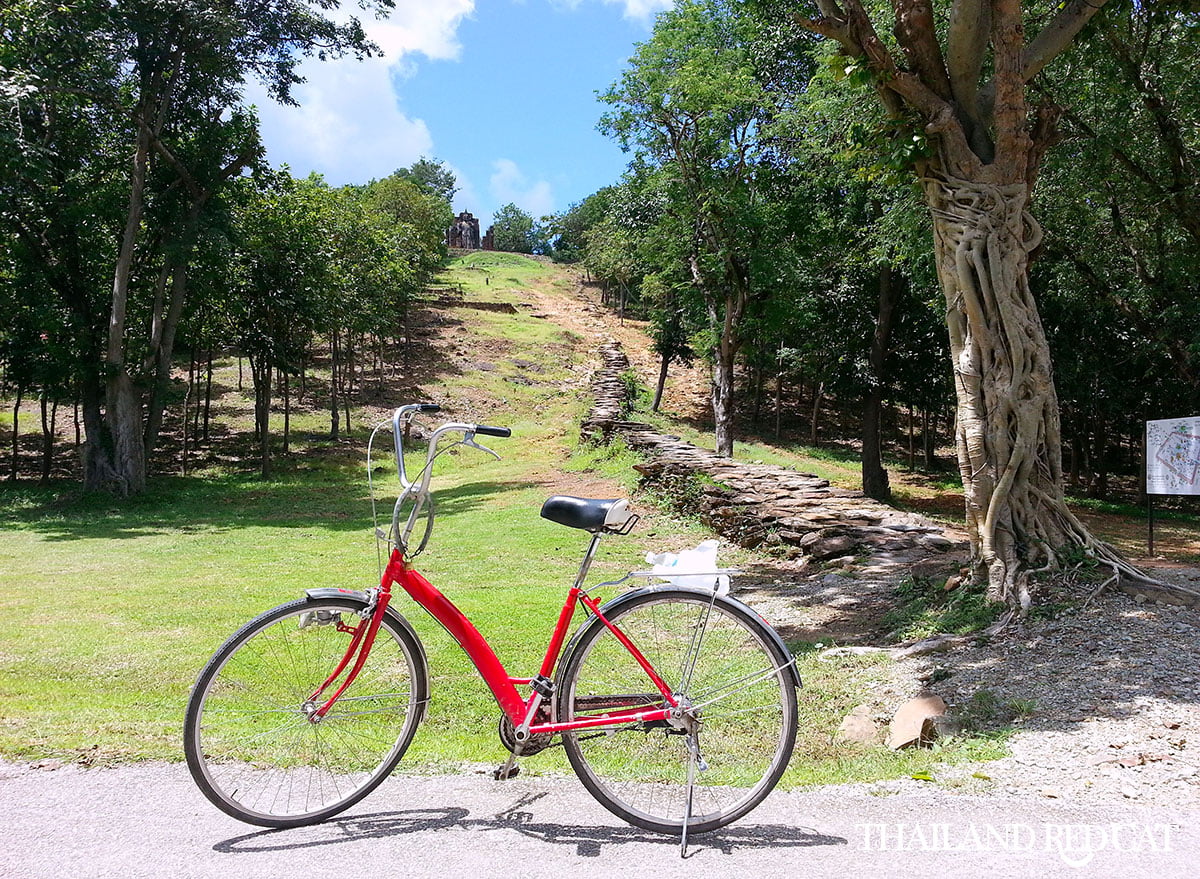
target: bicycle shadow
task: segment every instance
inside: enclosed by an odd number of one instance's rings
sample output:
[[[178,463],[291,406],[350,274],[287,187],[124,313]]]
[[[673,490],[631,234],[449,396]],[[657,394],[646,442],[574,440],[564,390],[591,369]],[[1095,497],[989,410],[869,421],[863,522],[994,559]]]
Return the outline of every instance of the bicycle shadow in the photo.
[[[513,831],[544,843],[574,846],[579,857],[598,857],[605,845],[651,844],[678,849],[678,838],[630,827],[590,827],[535,820],[534,815],[523,808],[547,795],[541,793],[523,797],[507,810],[489,818],[472,818],[467,808],[449,807],[373,813],[334,820],[318,826],[283,830],[260,831],[231,838],[215,844],[212,850],[225,854],[248,854],[302,850],[347,843],[449,829]],[[775,824],[737,825],[689,839],[689,856],[708,848],[729,855],[738,850],[772,848],[799,848],[828,845],[848,845],[846,838],[822,834],[810,828]]]

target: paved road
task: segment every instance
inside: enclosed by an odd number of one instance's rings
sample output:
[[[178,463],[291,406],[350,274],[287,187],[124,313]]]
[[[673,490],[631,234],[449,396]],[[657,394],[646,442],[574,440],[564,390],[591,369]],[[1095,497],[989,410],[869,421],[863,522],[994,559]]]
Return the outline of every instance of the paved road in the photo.
[[[630,828],[599,807],[573,778],[520,778],[500,784],[481,774],[429,777],[394,777],[344,817],[315,828],[263,832],[222,815],[201,798],[182,765],[156,765],[87,770],[69,766],[51,772],[0,763],[0,876],[18,879],[110,877],[220,877],[431,876],[465,879],[497,876],[559,877],[582,871],[588,877],[802,876],[921,877],[1106,877],[1168,879],[1200,875],[1200,809],[1171,813],[1135,805],[1082,807],[1043,798],[958,796],[934,788],[885,796],[872,795],[859,788],[830,788],[806,792],[777,792],[742,822],[695,841],[686,860],[680,858],[678,842]]]

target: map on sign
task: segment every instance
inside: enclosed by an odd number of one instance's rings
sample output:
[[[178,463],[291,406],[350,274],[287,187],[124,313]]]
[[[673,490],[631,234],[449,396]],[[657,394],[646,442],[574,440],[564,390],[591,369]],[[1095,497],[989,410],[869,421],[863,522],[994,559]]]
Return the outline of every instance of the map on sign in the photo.
[[[1200,495],[1200,417],[1150,421],[1146,422],[1146,489],[1149,494],[1176,495]]]

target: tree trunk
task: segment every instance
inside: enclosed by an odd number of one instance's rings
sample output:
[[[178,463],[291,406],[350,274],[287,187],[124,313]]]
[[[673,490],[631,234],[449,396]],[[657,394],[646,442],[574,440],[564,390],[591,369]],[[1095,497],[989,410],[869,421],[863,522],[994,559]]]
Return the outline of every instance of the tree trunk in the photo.
[[[351,435],[351,399],[354,389],[354,372],[355,368],[354,349],[351,335],[347,333],[346,337],[344,367],[340,372],[342,380],[341,398],[345,416],[345,432],[348,439]]]
[[[661,358],[660,368],[651,408],[651,412],[658,413],[668,374],[670,359],[665,353]]]
[[[1137,472],[1138,476],[1137,483],[1137,502],[1139,506],[1146,506],[1148,497],[1146,486],[1146,476],[1147,460],[1145,444],[1144,423],[1148,418],[1143,414],[1142,424],[1143,426],[1143,432],[1141,437],[1141,441],[1137,447]]]
[[[922,436],[924,463],[924,468],[928,471],[933,471],[936,467],[935,449],[936,437],[934,426],[928,406],[922,408]]]
[[[764,381],[764,370],[760,367],[753,370],[753,380],[754,390],[752,408],[752,422],[756,433],[758,428],[760,420]]]
[[[882,389],[876,385],[869,390],[864,401],[862,426],[861,463],[862,487],[863,493],[867,496],[883,502],[889,502],[891,497],[888,473],[881,460],[881,432],[880,427],[882,404]]]
[[[269,420],[272,395],[272,367],[269,360],[251,355],[250,360],[255,393],[255,417],[260,456],[260,474],[264,477],[270,476],[271,464],[271,450],[269,428]]]
[[[1147,577],[1094,537],[1067,508],[1063,493],[1059,411],[1044,330],[1029,288],[1029,254],[1040,244],[1041,230],[1026,208],[1044,154],[1057,140],[1060,109],[1043,100],[1031,115],[1026,98],[1027,84],[1066,49],[1108,0],[1086,0],[1057,4],[1035,36],[1027,40],[1026,23],[1033,23],[1020,0],[954,4],[944,28],[928,2],[894,2],[894,38],[904,52],[904,69],[876,31],[871,17],[861,0],[841,4],[821,1],[819,19],[799,19],[804,27],[837,40],[849,56],[861,59],[872,74],[880,99],[893,119],[919,118],[935,154],[915,164],[933,221],[937,270],[944,295],[957,402],[954,435],[966,501],[966,518],[972,546],[974,580],[986,582],[989,599],[1028,608],[1030,572],[1058,564],[1056,550],[1078,547],[1109,566],[1115,574],[1143,580]]]
[[[194,242],[201,206],[194,206],[189,215],[188,224],[171,272],[171,296],[164,315],[155,315],[156,326],[151,333],[151,355],[147,362],[152,378],[146,415],[144,438],[147,456],[151,453],[157,444],[161,426],[165,401],[170,385],[175,337],[186,299],[188,255]],[[197,394],[197,413],[199,413],[199,398]],[[193,430],[193,436],[198,435],[198,431]]]
[[[711,328],[719,332],[711,378],[711,396],[714,420],[715,450],[719,456],[732,457],[733,452],[734,386],[734,371],[736,356],[741,343],[739,328],[749,297],[749,291],[744,279],[726,274],[723,294],[707,280],[697,253],[693,252],[688,258],[693,282],[704,298]]]
[[[776,374],[774,409],[774,437],[777,442],[780,438],[781,432],[782,398],[784,382],[784,373],[781,371]]]
[[[109,322],[106,358],[105,406],[102,423],[108,440],[94,444],[91,450],[94,459],[89,480],[85,480],[85,489],[99,489],[126,496],[144,491],[146,482],[146,453],[143,430],[141,398],[125,365],[125,320],[135,249],[143,215],[143,197],[148,165],[151,136],[143,127],[138,135],[131,176],[131,188],[126,220],[114,274],[112,300]]]
[[[181,475],[186,476],[188,472],[188,464],[191,439],[189,409],[193,386],[191,373],[189,369],[189,377],[186,387],[182,410],[182,449],[180,471]]]
[[[15,482],[18,476],[19,450],[19,415],[24,389],[23,385],[18,384],[16,400],[13,409],[12,445],[11,450],[11,467],[9,476],[9,480]]]
[[[384,343],[382,333],[375,336],[375,357],[376,391],[377,399],[382,399],[384,391]]]
[[[886,363],[898,294],[897,285],[893,283],[892,265],[886,263],[880,267],[878,283],[878,314],[869,352],[870,386],[865,396],[862,431],[861,464],[863,491],[869,497],[886,502],[891,498],[888,475],[881,458],[881,422],[883,395],[886,378]]]
[[[331,334],[330,344],[331,362],[330,391],[330,408],[331,426],[330,439],[335,440],[339,439],[340,429],[340,418],[338,402],[338,335],[336,331]]]
[[[48,395],[43,391],[40,402],[43,439],[42,462],[40,484],[45,485],[49,482],[52,468],[54,444],[55,440],[58,399],[54,399],[50,408],[49,418],[47,418],[47,409]]]
[[[911,471],[915,469],[915,416],[913,403],[909,402],[907,406],[907,429],[908,451],[908,469]]]
[[[714,418],[715,450],[719,456],[733,457],[734,352],[723,342],[718,346],[716,362],[712,366],[711,389],[711,398]]]
[[[101,488],[121,496],[137,494],[145,490],[146,480],[146,466],[141,399],[132,379],[123,369],[106,382],[106,407],[104,420],[111,442],[107,449],[111,455],[109,462],[111,468]]]
[[[822,401],[824,384],[823,381],[814,381],[813,390],[813,400],[810,424],[810,446],[817,447],[819,443],[819,418],[820,406]]]
[[[1092,496],[1105,501],[1108,496],[1108,473],[1109,465],[1108,454],[1109,436],[1107,419],[1103,411],[1099,411],[1096,416],[1096,452],[1095,459],[1097,470]]]
[[[1062,486],[1062,464],[1058,401],[1052,379],[1049,347],[1028,283],[1029,254],[1040,241],[1040,227],[1026,211],[1027,184],[998,185],[961,180],[925,178],[925,192],[933,217],[937,270],[946,300],[951,359],[957,396],[956,442],[976,579],[986,581],[989,599],[1029,607],[1028,575],[1031,570],[1055,563],[1055,550],[1068,544],[1100,548],[1065,504]]]
[[[213,351],[210,345],[207,351],[206,368],[206,381],[202,435],[202,439],[205,444],[209,443],[209,430],[211,409],[212,393],[213,367]]]
[[[282,375],[282,380],[284,404],[284,425],[282,445],[282,454],[287,455],[290,451],[290,382],[288,373],[284,372]]]

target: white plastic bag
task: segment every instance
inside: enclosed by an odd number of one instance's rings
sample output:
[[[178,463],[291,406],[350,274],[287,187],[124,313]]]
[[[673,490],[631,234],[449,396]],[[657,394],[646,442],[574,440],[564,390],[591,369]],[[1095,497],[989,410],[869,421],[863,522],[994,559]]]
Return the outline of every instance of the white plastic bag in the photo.
[[[713,590],[722,595],[729,593],[730,584],[728,575],[713,573],[719,570],[717,560],[719,541],[712,539],[703,542],[693,549],[684,550],[679,553],[647,553],[646,561],[652,565],[652,573],[677,586]]]

